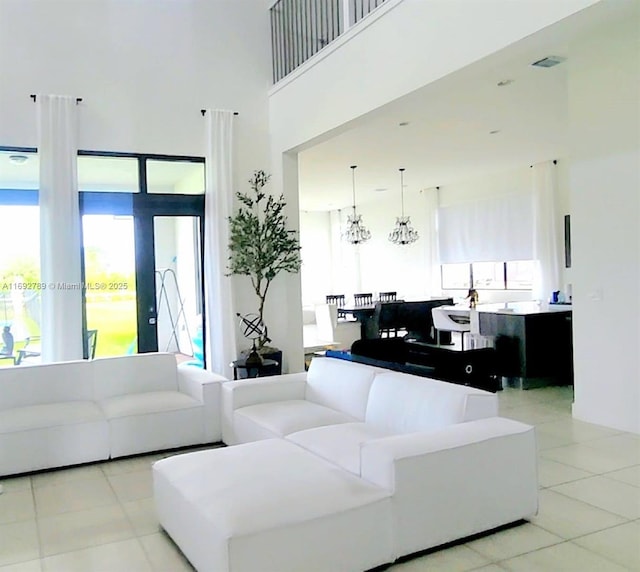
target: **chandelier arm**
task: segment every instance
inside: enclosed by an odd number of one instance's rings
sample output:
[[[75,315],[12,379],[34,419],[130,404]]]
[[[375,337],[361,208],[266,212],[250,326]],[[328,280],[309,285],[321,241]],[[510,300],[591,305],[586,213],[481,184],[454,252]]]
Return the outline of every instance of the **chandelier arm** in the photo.
[[[353,205],[354,219],[356,215],[356,208],[355,187],[355,172],[356,166],[351,166],[352,172],[352,187]]]
[[[401,180],[401,212],[403,218],[404,216],[404,192],[403,175],[404,169],[400,168]]]

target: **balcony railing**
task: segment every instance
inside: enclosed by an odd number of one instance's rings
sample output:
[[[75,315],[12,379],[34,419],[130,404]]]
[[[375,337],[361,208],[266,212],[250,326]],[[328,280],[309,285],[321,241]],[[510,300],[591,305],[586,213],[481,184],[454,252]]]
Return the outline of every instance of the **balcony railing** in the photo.
[[[274,84],[283,78],[384,2],[386,0],[279,0],[270,8],[272,45],[273,75]]]

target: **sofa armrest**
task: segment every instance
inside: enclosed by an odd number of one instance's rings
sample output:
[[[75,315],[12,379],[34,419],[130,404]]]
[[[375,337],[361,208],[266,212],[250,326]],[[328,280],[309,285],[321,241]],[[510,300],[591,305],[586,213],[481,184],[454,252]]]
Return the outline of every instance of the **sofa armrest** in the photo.
[[[235,381],[229,381],[222,384],[222,440],[229,445],[235,443],[233,428],[233,419],[234,411],[240,408],[263,403],[292,400],[300,400],[305,398],[307,372],[299,373],[278,375],[269,377]]]
[[[204,401],[208,392],[215,391],[216,386],[219,395],[221,383],[229,380],[218,374],[185,364],[179,364],[177,367],[177,373],[178,387],[181,392],[187,394],[197,400]]]
[[[365,442],[361,447],[361,477],[391,491],[394,505],[395,528],[401,556],[529,517],[536,513],[538,500],[537,455],[534,427],[505,418],[495,417],[448,426],[434,431],[391,436]]]
[[[264,378],[224,382],[223,387],[224,401],[229,404],[231,410],[262,403],[290,400],[304,399],[306,387],[307,372],[291,374],[286,374]]]
[[[210,442],[220,441],[222,437],[221,424],[221,383],[229,380],[225,377],[187,364],[178,364],[177,369],[178,390],[190,396],[204,404],[204,412],[205,434]]]

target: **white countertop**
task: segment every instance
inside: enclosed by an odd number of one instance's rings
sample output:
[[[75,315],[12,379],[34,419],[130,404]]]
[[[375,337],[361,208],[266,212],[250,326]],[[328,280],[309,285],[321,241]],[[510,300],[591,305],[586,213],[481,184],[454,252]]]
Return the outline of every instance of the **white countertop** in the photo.
[[[476,305],[476,311],[480,312],[497,313],[504,313],[520,315],[561,312],[565,312],[573,310],[571,304],[555,304],[543,303],[535,301],[520,301],[518,302],[490,303]],[[466,302],[452,306],[440,306],[441,309],[454,310],[458,313],[466,311],[470,312],[471,310]]]

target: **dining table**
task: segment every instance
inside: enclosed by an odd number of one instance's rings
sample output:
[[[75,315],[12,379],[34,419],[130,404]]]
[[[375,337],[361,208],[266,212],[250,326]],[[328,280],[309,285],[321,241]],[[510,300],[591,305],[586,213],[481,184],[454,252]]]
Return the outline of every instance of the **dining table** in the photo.
[[[374,318],[376,303],[371,304],[359,305],[358,306],[352,304],[338,307],[338,315],[343,314],[343,315],[352,316],[353,319],[361,323],[361,339],[370,339],[377,338],[378,336],[377,326]]]

